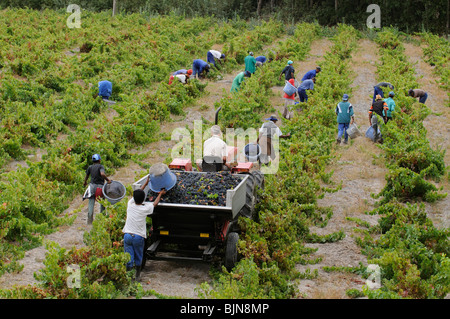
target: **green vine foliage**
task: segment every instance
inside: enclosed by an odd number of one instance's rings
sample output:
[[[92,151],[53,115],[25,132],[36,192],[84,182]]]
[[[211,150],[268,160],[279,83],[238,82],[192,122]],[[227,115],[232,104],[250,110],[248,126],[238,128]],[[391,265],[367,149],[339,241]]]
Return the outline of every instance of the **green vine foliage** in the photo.
[[[422,299],[433,298],[442,298],[450,291],[449,254],[449,230],[436,228],[427,216],[423,205],[416,204],[404,206],[394,201],[377,209],[373,212],[382,215],[379,222],[383,235],[373,243],[366,240],[363,245],[369,258],[368,262],[378,264],[382,270],[382,288],[374,291],[366,290],[367,295],[372,298],[418,298]]]
[[[330,85],[331,89],[317,85],[317,90],[311,94],[311,101],[304,105],[303,111],[298,113],[288,122],[284,123],[283,131],[291,132],[291,139],[280,141],[280,155],[283,159],[276,174],[266,174],[264,191],[260,193],[260,202],[257,207],[259,218],[258,222],[247,219],[241,219],[242,233],[239,245],[239,251],[243,258],[231,272],[219,273],[212,286],[205,284],[201,286],[201,296],[208,298],[246,298],[250,296],[254,298],[291,298],[296,296],[296,282],[302,276],[295,269],[295,263],[306,263],[311,250],[304,246],[304,242],[330,242],[342,239],[344,234],[339,232],[324,236],[310,234],[309,226],[314,225],[324,226],[331,215],[330,210],[318,208],[317,199],[323,191],[320,186],[320,181],[331,156],[335,132],[335,116],[333,110],[336,99],[339,100],[344,92],[349,92],[349,71],[345,66],[348,62],[348,50],[352,50],[356,47],[357,31],[351,27],[341,25],[337,29],[332,40],[334,45],[345,41],[343,39],[353,39],[349,45],[343,46],[339,45],[324,57],[319,80]],[[240,108],[241,112],[253,119],[253,127],[260,127],[260,109],[247,110]],[[278,68],[272,74],[276,79],[283,65],[272,62],[256,72],[255,78],[259,76],[258,71],[267,75],[267,68]],[[315,36],[316,32],[305,32],[310,38],[299,38],[303,42],[311,43]],[[240,92],[232,98],[245,104],[246,95]],[[244,88],[253,87],[253,82],[248,81]],[[314,25],[302,25],[301,28],[315,28]],[[336,69],[335,64],[344,64],[342,68]],[[342,83],[348,87],[340,87],[337,83]],[[337,55],[335,53],[342,50],[346,51]]]
[[[377,289],[364,288],[363,293],[370,298],[384,299],[411,298],[429,299],[446,297],[450,290],[449,229],[437,229],[428,217],[422,201],[431,202],[444,198],[447,194],[440,193],[438,188],[429,179],[439,180],[445,173],[444,150],[430,148],[422,122],[430,112],[426,106],[411,100],[406,93],[409,88],[417,86],[414,69],[405,56],[400,34],[391,29],[385,29],[378,34],[377,41],[380,47],[381,62],[378,66],[378,74],[384,81],[391,82],[396,88],[396,102],[400,109],[394,115],[394,120],[387,123],[384,127],[384,142],[381,147],[388,161],[389,172],[386,176],[386,185],[374,198],[380,198],[377,208],[369,214],[379,214],[378,227],[382,235],[374,237],[367,235],[358,241],[368,257],[368,262],[381,266],[381,288]]]

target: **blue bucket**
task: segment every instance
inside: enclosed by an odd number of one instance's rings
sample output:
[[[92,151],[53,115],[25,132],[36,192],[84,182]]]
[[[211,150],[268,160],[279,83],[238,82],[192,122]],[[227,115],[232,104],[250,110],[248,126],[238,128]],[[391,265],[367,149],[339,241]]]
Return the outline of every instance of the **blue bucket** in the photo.
[[[283,89],[284,92],[289,96],[293,95],[297,90],[297,88],[290,83],[288,82],[286,82],[285,87]]]
[[[151,167],[149,171],[149,182],[148,187],[154,192],[160,192],[164,188],[167,192],[174,187],[177,181],[176,175],[169,169],[167,165],[159,163],[161,164],[156,164]]]

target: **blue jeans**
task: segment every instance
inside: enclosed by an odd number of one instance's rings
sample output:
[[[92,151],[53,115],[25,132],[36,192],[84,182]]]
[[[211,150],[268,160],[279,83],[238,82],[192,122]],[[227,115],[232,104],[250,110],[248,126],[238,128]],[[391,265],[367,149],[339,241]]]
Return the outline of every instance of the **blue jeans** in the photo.
[[[215,59],[212,53],[208,51],[207,56],[207,61],[208,63],[212,63],[215,67]]]
[[[127,269],[131,269],[134,266],[141,266],[142,263],[145,244],[145,238],[138,235],[126,233],[124,236],[124,251],[130,254],[131,258],[129,262],[126,265]]]
[[[197,74],[201,75],[200,74],[200,70],[197,66],[193,65],[192,67],[193,73],[192,72],[192,76],[194,79]]]
[[[344,136],[344,140],[347,141],[348,141],[348,137],[347,130],[349,127],[349,123],[339,123],[338,126],[338,139],[341,139],[343,134]]]
[[[298,90],[300,102],[307,102],[308,98],[308,94],[307,96],[306,90],[301,89],[303,90]]]
[[[419,98],[419,102],[423,104],[424,104],[427,99],[428,96],[426,92],[425,95]]]
[[[376,96],[376,95],[380,95],[383,99],[384,98],[384,94],[382,89],[379,87],[375,86],[374,89],[373,99],[373,103],[375,102]]]

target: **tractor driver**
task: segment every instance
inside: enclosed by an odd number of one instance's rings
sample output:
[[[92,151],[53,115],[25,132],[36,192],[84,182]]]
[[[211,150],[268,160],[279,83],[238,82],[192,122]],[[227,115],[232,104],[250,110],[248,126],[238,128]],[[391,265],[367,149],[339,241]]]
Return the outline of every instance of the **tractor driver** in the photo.
[[[221,163],[216,163],[216,170],[230,170],[231,168],[229,163],[227,163],[227,144],[223,141],[222,137],[222,133],[220,128],[217,124],[211,127],[211,137],[204,142],[203,151],[204,151],[203,155],[202,170],[204,170],[204,165],[212,164],[208,158],[209,157],[216,157],[222,159]]]

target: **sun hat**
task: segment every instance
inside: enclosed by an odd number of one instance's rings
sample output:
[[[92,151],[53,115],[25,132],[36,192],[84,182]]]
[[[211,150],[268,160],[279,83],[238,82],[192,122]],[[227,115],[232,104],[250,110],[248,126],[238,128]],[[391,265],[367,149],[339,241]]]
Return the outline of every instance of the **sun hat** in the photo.
[[[377,94],[379,95],[376,95],[376,100],[381,100],[382,99],[381,95]]]
[[[278,119],[273,115],[269,116],[271,117],[265,119],[265,120],[272,121],[278,121]]]

